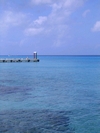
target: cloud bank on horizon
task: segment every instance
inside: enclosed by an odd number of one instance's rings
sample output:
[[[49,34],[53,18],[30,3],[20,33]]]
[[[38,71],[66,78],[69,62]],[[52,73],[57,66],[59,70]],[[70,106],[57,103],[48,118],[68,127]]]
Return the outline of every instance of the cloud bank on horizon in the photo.
[[[39,53],[37,54],[61,55],[70,55],[91,54],[95,55],[100,54],[100,41],[99,37],[100,33],[100,12],[99,5],[100,7],[100,2],[99,0],[95,1],[85,0],[20,0],[0,0],[0,50],[0,54],[32,54],[35,50]]]

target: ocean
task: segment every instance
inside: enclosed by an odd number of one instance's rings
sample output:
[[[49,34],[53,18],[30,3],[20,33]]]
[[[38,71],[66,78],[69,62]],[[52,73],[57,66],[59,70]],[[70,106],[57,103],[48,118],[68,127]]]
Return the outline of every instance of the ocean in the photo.
[[[100,56],[38,56],[41,62],[33,62],[11,63],[0,63],[0,133],[100,133]],[[23,56],[0,56],[0,58],[34,58],[30,55],[25,55]]]

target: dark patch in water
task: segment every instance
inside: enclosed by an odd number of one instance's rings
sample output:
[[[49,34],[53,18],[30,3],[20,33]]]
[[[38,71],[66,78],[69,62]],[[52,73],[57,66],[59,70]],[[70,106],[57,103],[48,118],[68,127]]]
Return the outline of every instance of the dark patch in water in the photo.
[[[23,93],[27,93],[25,92],[32,90],[30,88],[26,87],[27,88],[23,87],[16,87],[4,86],[0,86],[0,94],[5,94],[18,93],[18,92]]]
[[[10,84],[15,83],[15,81],[10,79],[4,79],[0,80],[1,83],[10,83],[8,82],[12,83]]]
[[[32,90],[32,88],[24,87],[16,87],[4,86],[0,86],[0,99],[4,101],[6,100],[10,101],[9,100],[17,101],[15,102],[19,101],[23,101],[26,100],[26,99],[31,97],[30,93]]]
[[[16,111],[18,110],[15,110],[11,111],[4,111],[0,112],[0,133],[74,133],[74,130],[70,129],[70,121],[69,116],[70,112],[62,111],[58,111],[42,110],[43,111],[35,110],[24,110]]]

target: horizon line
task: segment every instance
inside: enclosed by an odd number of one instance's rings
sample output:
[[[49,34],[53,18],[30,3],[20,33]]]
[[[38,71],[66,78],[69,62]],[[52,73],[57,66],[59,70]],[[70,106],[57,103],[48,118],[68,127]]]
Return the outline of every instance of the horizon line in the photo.
[[[56,55],[52,54],[38,54],[38,56],[100,56],[100,55],[96,54],[98,55],[94,54],[54,54]],[[28,55],[31,56],[32,55],[33,57],[33,54],[0,54],[0,56],[24,56]]]

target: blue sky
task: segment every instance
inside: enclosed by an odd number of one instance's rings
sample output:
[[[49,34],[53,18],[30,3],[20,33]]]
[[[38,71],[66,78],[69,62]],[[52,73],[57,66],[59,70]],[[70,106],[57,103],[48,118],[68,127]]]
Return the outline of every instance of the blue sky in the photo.
[[[65,0],[0,0],[0,55],[16,55],[33,54],[34,51],[37,51],[39,55],[96,55],[100,54],[100,0]]]

